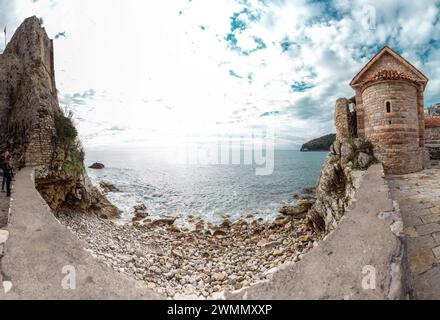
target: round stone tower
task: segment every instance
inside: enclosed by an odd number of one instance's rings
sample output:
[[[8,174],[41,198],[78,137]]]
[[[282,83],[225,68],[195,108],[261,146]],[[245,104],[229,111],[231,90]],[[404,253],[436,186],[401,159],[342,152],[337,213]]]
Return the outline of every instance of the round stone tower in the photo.
[[[387,173],[403,174],[420,171],[424,169],[426,151],[425,146],[424,108],[423,93],[428,80],[424,75],[398,54],[388,47],[384,47],[366,66],[351,83],[356,92],[356,105],[358,121],[358,135],[372,142],[375,148],[375,155],[383,163]]]

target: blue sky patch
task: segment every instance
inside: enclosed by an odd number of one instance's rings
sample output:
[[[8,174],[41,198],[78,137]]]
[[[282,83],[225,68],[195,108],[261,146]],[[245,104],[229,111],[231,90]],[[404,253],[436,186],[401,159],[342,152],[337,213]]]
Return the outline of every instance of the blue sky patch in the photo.
[[[314,88],[314,85],[310,83],[308,83],[304,81],[296,81],[298,82],[294,82],[291,86],[291,88],[293,92],[304,92],[310,89]]]

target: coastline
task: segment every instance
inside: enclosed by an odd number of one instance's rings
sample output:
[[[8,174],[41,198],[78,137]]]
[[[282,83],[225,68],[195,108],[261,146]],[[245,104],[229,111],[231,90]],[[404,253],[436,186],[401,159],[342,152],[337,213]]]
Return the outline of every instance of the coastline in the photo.
[[[235,222],[225,221],[220,227],[208,226],[201,219],[197,220],[198,230],[182,232],[177,225],[164,220],[154,223],[135,223],[119,225],[110,220],[103,219],[94,214],[63,211],[58,216],[58,220],[79,238],[88,244],[87,250],[93,256],[118,272],[145,283],[148,288],[167,297],[176,299],[190,297],[201,299],[208,299],[222,292],[239,290],[268,279],[275,270],[286,263],[294,263],[300,261],[307,252],[317,245],[319,238],[307,225],[305,218],[296,219],[292,216],[279,216],[271,225],[249,216]]]

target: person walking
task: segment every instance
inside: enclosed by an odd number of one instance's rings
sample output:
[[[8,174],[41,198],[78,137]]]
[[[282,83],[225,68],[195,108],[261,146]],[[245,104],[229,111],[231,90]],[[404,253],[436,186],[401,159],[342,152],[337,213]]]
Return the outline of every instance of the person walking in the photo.
[[[3,171],[4,171],[4,176],[6,180],[6,195],[7,197],[11,197],[11,187],[12,181],[14,176],[13,169],[10,163],[10,158],[8,158],[5,163]]]
[[[2,183],[1,192],[3,193],[5,192],[6,180],[6,176],[4,168],[5,168],[6,163],[6,159],[5,155],[9,152],[6,150],[5,152],[0,154],[0,169],[2,174],[3,172],[3,176]]]

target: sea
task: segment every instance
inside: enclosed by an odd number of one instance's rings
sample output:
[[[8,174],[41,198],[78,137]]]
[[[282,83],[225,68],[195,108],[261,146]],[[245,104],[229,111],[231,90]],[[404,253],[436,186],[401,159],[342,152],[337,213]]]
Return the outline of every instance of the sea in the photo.
[[[221,223],[227,216],[232,222],[250,214],[257,218],[261,218],[268,222],[278,215],[278,210],[285,205],[293,205],[295,201],[293,195],[302,194],[304,188],[315,186],[327,154],[326,152],[306,152],[279,150],[274,151],[273,174],[257,175],[254,165],[242,165],[222,164],[208,165],[180,163],[173,163],[160,156],[160,151],[150,150],[123,150],[98,149],[86,151],[86,166],[96,162],[105,164],[105,169],[101,170],[88,169],[88,173],[93,183],[108,182],[117,187],[121,192],[107,194],[109,200],[121,210],[122,214],[118,222],[122,224],[130,222],[134,214],[134,206],[142,203],[146,205],[150,216],[172,216],[182,220],[199,217],[214,224]]]

